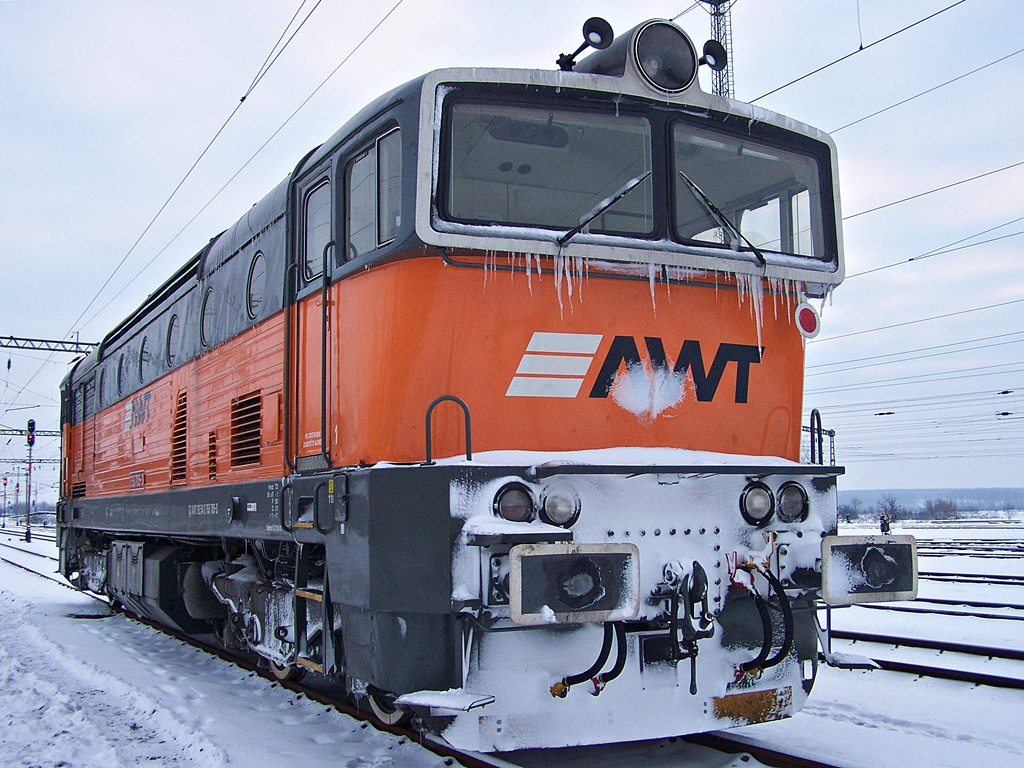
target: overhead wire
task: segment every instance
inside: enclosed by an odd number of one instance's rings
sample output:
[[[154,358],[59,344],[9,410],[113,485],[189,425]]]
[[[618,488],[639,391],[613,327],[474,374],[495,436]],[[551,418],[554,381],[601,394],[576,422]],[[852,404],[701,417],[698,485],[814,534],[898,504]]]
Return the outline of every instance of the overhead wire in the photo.
[[[984,65],[920,92],[884,108],[852,121],[828,132],[833,135],[845,129],[882,114],[963,79],[975,74],[1024,52],[1024,47]]]
[[[144,266],[102,307],[86,321],[85,326],[94,319],[154,263],[223,192],[256,158],[326,84],[341,68],[368,40],[385,21],[394,13],[404,0],[399,0],[356,45],[331,72],[295,109],[283,122],[214,194]]]
[[[963,242],[1023,220],[1024,216],[1009,221],[955,241],[946,245],[904,260],[855,273],[845,275],[844,280],[869,274],[916,261],[920,261],[935,256],[956,252],[970,248],[999,241],[1024,234],[1024,230],[965,245],[958,245]]]
[[[269,63],[265,60],[250,86],[190,167],[115,267],[71,326],[64,338],[70,337],[77,325],[96,302],[130,256],[164,211],[192,173],[238,112],[245,101],[294,37],[294,33]],[[54,353],[51,352],[36,371],[28,379],[19,394],[25,389],[46,366],[53,361]],[[292,17],[272,49],[268,59],[279,46],[281,40],[291,26],[306,0],[302,0],[298,9]],[[131,279],[114,297],[120,295],[135,278]],[[299,26],[299,30],[308,20],[308,15]],[[109,306],[111,299],[102,309]],[[147,265],[152,264],[152,259]]]
[[[904,198],[877,206],[852,214],[842,217],[844,222],[864,215],[907,202],[941,191],[1012,169],[1024,165],[1024,161],[1020,161],[980,174],[938,187]]]
[[[942,351],[908,357],[902,357],[905,353],[893,353],[863,358],[842,363],[832,363],[808,366],[807,369],[826,367],[848,363],[875,360],[878,362],[867,362],[863,365],[849,365],[845,367],[827,371],[818,371],[811,373],[805,373],[805,378],[822,375],[830,375],[868,368],[903,363],[923,359],[986,349],[1024,342],[1024,338],[985,344],[981,344],[961,349],[946,349]],[[964,343],[959,342],[952,345],[937,345],[926,349],[939,349]],[[999,338],[1003,336],[1017,334],[1002,334],[987,338]],[[896,358],[886,360],[881,358]]]
[[[953,312],[873,328],[809,340],[808,344],[818,343],[840,339],[913,325],[931,321],[970,314],[976,312],[1018,304],[1024,302],[1024,298],[1021,298]]]
[[[966,2],[966,0],[958,0],[952,4],[933,13],[867,45],[862,44],[858,49],[851,52],[771,90],[751,100],[750,103],[755,103],[786,88],[823,71],[864,51],[889,40],[952,9]]]
[[[933,383],[938,379],[943,382],[1020,373],[1024,373],[1024,367],[1007,370],[1009,366],[1024,365],[1024,362],[1015,361],[985,366],[974,366],[929,373],[873,380],[855,383],[845,382],[840,385],[803,390],[805,397],[809,395],[821,396],[830,394],[872,389],[883,389],[898,385]]]

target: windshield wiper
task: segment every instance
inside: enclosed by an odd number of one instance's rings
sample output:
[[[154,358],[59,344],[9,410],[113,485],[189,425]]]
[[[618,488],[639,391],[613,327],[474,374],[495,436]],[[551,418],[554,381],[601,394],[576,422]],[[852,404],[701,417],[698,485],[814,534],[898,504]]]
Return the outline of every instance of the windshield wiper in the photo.
[[[681,170],[678,170],[680,177],[687,183],[697,199],[703,204],[708,211],[719,223],[725,229],[729,231],[748,245],[761,266],[766,266],[766,259],[762,253],[729,219],[701,189],[696,183]]]
[[[558,245],[563,246],[573,237],[580,232],[591,222],[623,198],[644,181],[651,176],[651,170],[646,173],[627,182],[616,192],[612,196],[601,201],[581,218],[579,225],[569,230],[557,238]]]

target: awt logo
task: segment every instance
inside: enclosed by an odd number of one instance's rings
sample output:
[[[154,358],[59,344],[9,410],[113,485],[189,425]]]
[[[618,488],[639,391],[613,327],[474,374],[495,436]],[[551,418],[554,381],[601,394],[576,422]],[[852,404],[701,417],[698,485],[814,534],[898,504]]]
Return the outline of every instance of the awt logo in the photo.
[[[707,367],[700,341],[684,340],[673,362],[669,361],[663,340],[658,337],[644,337],[645,359],[635,338],[630,336],[615,336],[601,362],[596,378],[587,395],[591,398],[612,398],[620,405],[635,413],[654,416],[683,399],[686,376],[691,376],[697,402],[713,402],[728,366],[735,363],[734,403],[747,403],[751,366],[761,362],[765,350],[752,345],[721,343]],[[576,398],[579,394],[603,339],[602,335],[535,332],[505,395],[512,397]]]

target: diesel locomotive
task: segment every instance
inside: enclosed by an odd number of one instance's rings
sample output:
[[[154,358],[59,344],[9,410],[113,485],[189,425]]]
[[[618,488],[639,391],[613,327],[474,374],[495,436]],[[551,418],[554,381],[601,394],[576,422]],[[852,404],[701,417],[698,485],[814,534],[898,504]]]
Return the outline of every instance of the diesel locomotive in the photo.
[[[62,496],[58,511],[60,570],[77,587],[105,595],[123,609],[260,660],[282,679],[304,671],[334,679],[385,723],[409,718],[460,748],[491,751],[679,735],[787,717],[805,703],[820,660],[817,605],[910,597],[917,587],[913,541],[902,537],[836,537],[836,466],[801,459],[804,344],[820,324],[810,299],[827,296],[843,279],[836,148],[826,134],[773,112],[701,91],[697,68],[725,64],[719,45],[698,53],[687,34],[668,21],[650,20],[617,37],[596,18],[585,25],[585,44],[551,71],[467,68],[432,71],[380,97],[303,158],[280,184],[196,254],[71,370],[62,385]]]

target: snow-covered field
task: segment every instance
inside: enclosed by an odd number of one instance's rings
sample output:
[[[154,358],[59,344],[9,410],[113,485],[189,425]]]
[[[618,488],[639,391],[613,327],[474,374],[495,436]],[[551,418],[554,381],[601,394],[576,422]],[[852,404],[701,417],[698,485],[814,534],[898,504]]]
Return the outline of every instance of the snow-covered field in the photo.
[[[445,760],[415,744],[381,732],[120,615],[111,615],[104,604],[0,561],[0,766],[262,766],[442,766]],[[750,743],[812,756],[843,766],[914,768],[1024,766],[1024,733],[1019,724],[1024,707],[1024,691],[990,688],[887,672],[855,672],[823,668],[806,709],[790,720],[730,731]],[[893,634],[910,633],[974,644],[1024,648],[1024,621],[901,614],[853,608],[833,612],[835,627]],[[594,751],[557,751],[521,756],[529,765],[653,765],[694,765],[688,744],[668,749],[639,745],[602,756]],[[991,587],[922,581],[920,595],[1024,603],[1024,587]],[[1024,574],[1024,562],[1017,558],[979,559],[957,556],[922,559],[922,570]],[[912,530],[920,538],[1024,537],[1024,529],[999,526],[996,533],[968,529]],[[57,563],[0,547],[0,558],[55,570]],[[0,531],[0,541],[54,555],[53,544],[36,539],[29,546]],[[985,672],[1024,678],[1023,669],[981,661]],[[861,654],[880,652],[860,645],[847,649],[837,642],[835,648]],[[737,764],[721,757],[716,765]]]

